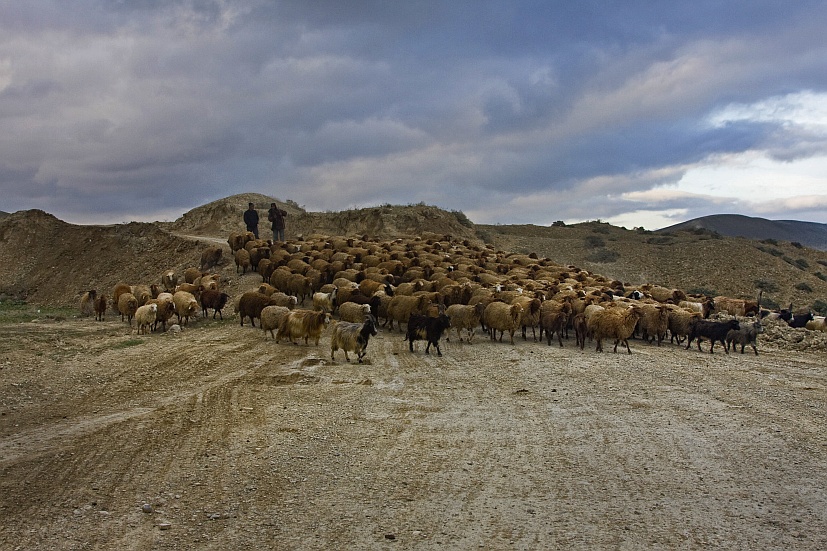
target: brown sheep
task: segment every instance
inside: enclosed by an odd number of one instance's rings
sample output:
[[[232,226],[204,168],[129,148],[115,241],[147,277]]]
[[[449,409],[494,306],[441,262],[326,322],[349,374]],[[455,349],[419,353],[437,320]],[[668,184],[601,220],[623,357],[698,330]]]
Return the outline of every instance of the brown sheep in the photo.
[[[642,338],[650,343],[656,340],[658,347],[667,334],[669,323],[669,308],[664,305],[644,304],[641,306],[642,314],[639,323],[639,327],[642,333]]]
[[[497,301],[488,304],[485,308],[483,316],[483,322],[489,332],[491,340],[496,340],[496,332],[500,331],[499,341],[501,342],[505,332],[508,331],[510,335],[510,344],[514,344],[514,334],[518,328],[520,328],[522,323],[523,307],[519,304],[508,304]]]
[[[602,339],[611,338],[615,339],[614,350],[616,354],[618,344],[623,343],[626,347],[629,354],[632,354],[628,344],[628,338],[631,337],[642,314],[640,306],[632,306],[628,308],[608,308],[592,313],[588,319],[587,326],[590,333],[597,343],[596,351],[603,352]]]
[[[125,283],[121,282],[121,283],[116,284],[113,290],[113,300],[112,305],[116,312],[119,311],[118,307],[120,296],[125,293],[131,293],[132,287]]]
[[[200,267],[201,271],[207,270],[218,265],[218,264],[221,259],[223,251],[220,247],[215,246],[211,247],[207,247],[202,253],[200,261]]]
[[[131,292],[126,292],[119,295],[117,306],[118,310],[121,315],[121,320],[124,321],[125,316],[130,326],[133,318],[138,307],[137,300]]]
[[[424,314],[428,306],[431,302],[431,296],[426,294],[415,296],[409,296],[396,294],[389,300],[386,324],[390,324],[389,330],[393,330],[393,325],[396,321],[401,332],[401,323],[407,323],[412,314]]]
[[[677,341],[678,345],[682,343],[683,339],[689,336],[693,320],[702,319],[701,313],[688,310],[678,307],[671,307],[669,310],[668,326],[670,334],[670,343]]]
[[[94,312],[94,306],[97,295],[97,291],[93,289],[84,293],[81,298],[80,303],[80,315],[83,317],[91,316]]]
[[[160,323],[164,332],[166,331],[168,321],[175,312],[175,308],[173,300],[173,294],[166,292],[158,294],[158,297],[149,301],[150,304],[156,304],[157,306],[156,318],[152,328],[153,331],[157,330],[157,325]]]
[[[585,341],[588,336],[588,330],[586,322],[585,314],[579,313],[572,317],[572,325],[574,329],[576,340],[576,344],[582,351],[585,347]]]
[[[174,293],[173,298],[173,302],[179,325],[187,325],[190,317],[196,316],[200,309],[199,303],[193,294],[189,292],[179,290]]]
[[[467,342],[471,343],[474,336],[476,328],[480,325],[485,308],[485,304],[477,303],[476,305],[452,304],[448,306],[445,313],[449,317],[450,321],[451,327],[456,329],[458,340],[463,342],[462,331],[465,330],[467,337]]]
[[[193,267],[188,267],[190,268],[185,269],[183,273],[184,278],[184,282],[191,284],[198,278],[202,276],[202,271],[197,268]]]
[[[271,297],[256,291],[248,291],[243,294],[240,299],[238,305],[238,312],[240,316],[240,324],[242,327],[245,317],[249,317],[252,326],[255,327],[255,318],[260,318],[262,310],[267,306],[271,305],[275,305],[275,301],[271,301]]]
[[[96,316],[96,321],[103,321],[105,314],[107,306],[107,299],[106,295],[102,294],[96,298],[94,304],[94,309]]]
[[[252,272],[251,260],[249,252],[245,249],[242,248],[235,251],[234,255],[234,259],[236,267],[236,273],[238,273],[239,269],[242,269],[242,274],[246,274],[246,272],[249,268]]]

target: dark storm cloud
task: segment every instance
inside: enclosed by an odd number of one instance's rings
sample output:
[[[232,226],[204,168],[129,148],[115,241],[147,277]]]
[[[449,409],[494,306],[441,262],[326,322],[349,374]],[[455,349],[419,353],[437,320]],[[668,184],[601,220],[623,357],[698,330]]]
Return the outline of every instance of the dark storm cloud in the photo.
[[[672,184],[707,159],[757,150],[784,161],[826,156],[827,140],[823,126],[745,116],[713,125],[707,118],[730,104],[745,105],[806,90],[818,97],[825,92],[823,26],[827,10],[821,2],[698,2],[681,4],[641,2],[449,2],[93,1],[80,2],[7,3],[0,5],[0,184],[5,193],[0,210],[41,208],[73,221],[96,220],[164,217],[233,193],[258,191],[321,210],[385,203],[427,202],[467,212],[477,222],[522,222],[615,216],[642,206],[621,196]],[[694,211],[693,197],[676,196],[673,200],[645,203],[645,208]]]

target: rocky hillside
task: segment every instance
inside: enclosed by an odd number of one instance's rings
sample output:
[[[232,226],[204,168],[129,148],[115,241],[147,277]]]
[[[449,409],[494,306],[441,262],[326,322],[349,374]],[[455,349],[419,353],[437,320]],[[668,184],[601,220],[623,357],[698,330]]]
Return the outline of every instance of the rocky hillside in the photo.
[[[23,298],[38,304],[75,305],[81,293],[90,288],[108,290],[121,280],[131,283],[155,283],[166,268],[180,270],[197,264],[204,247],[219,244],[229,253],[225,238],[230,232],[243,230],[242,214],[250,200],[256,204],[262,218],[273,200],[288,212],[286,238],[293,241],[315,234],[387,240],[399,237],[456,238],[507,252],[530,253],[632,284],[650,282],[689,291],[752,298],[763,288],[766,305],[810,306],[820,311],[827,307],[827,253],[777,240],[760,241],[725,237],[702,229],[664,233],[630,230],[598,222],[548,227],[528,225],[474,225],[460,212],[448,212],[428,205],[384,206],[335,212],[308,212],[295,203],[256,194],[243,194],[225,198],[191,210],[173,223],[137,223],[103,226],[83,226],[68,224],[43,211],[20,211],[0,220],[0,296]],[[227,257],[221,267],[228,281],[236,277],[233,264]],[[270,235],[263,219],[262,237]]]
[[[702,229],[717,233],[724,236],[737,237],[737,236],[758,240],[771,240],[796,242],[818,250],[827,251],[827,224],[789,220],[770,220],[762,218],[730,214],[722,214],[702,217],[691,220],[659,230],[659,233],[673,233],[677,231],[690,231]]]

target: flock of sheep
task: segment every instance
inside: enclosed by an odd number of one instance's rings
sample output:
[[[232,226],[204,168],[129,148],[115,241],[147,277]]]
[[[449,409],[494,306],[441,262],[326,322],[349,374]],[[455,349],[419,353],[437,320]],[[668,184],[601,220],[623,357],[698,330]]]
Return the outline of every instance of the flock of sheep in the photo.
[[[530,254],[507,253],[452,238],[379,240],[318,237],[280,244],[256,239],[250,231],[230,234],[228,243],[238,277],[262,280],[234,299],[241,326],[248,320],[274,339],[317,344],[335,315],[331,337],[331,359],[337,351],[354,352],[362,363],[370,336],[376,335],[380,320],[388,332],[406,325],[411,351],[414,339],[426,339],[442,355],[437,342],[454,330],[459,341],[471,343],[480,329],[499,342],[507,334],[512,345],[518,333],[523,339],[551,343],[555,337],[560,347],[572,332],[581,350],[590,338],[600,352],[605,341],[614,343],[614,352],[622,344],[631,355],[628,340],[635,336],[659,346],[666,339],[677,344],[710,341],[710,353],[719,341],[727,353],[735,345],[751,346],[757,355],[756,336],[762,331],[761,318],[768,312],[761,310],[759,301],[694,295],[652,284],[631,285]],[[200,267],[183,270],[183,282],[173,269],[163,273],[158,284],[116,284],[110,299],[92,289],[81,298],[81,313],[102,320],[109,306],[131,325],[134,318],[139,334],[165,329],[174,315],[180,327],[197,315],[219,317],[231,297],[220,289],[222,278],[216,271],[225,249],[217,246],[204,249]],[[808,328],[824,330],[824,319],[807,315]],[[793,320],[792,312],[781,311],[769,315]]]

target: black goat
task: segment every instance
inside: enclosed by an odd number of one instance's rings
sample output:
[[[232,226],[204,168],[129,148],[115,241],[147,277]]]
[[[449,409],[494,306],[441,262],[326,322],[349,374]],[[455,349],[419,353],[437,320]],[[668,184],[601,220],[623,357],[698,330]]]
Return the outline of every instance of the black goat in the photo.
[[[805,314],[794,314],[791,319],[787,322],[790,327],[795,328],[804,328],[807,322],[814,319],[813,312],[808,312]]]
[[[724,348],[726,353],[729,353],[726,343],[726,336],[730,330],[740,330],[740,325],[738,320],[734,318],[723,322],[704,320],[694,320],[691,324],[686,348],[688,350],[693,340],[697,339],[697,346],[699,351],[701,351],[701,342],[702,338],[707,338],[711,341],[710,353],[714,353],[714,344],[718,340]]]
[[[438,356],[442,356],[438,341],[442,336],[445,330],[450,329],[450,318],[444,314],[439,314],[436,318],[418,314],[412,314],[409,319],[407,325],[407,331],[405,339],[409,341],[409,350],[413,353],[413,342],[416,340],[427,340],[427,345],[424,353],[429,354],[429,349],[432,344],[436,348]]]

